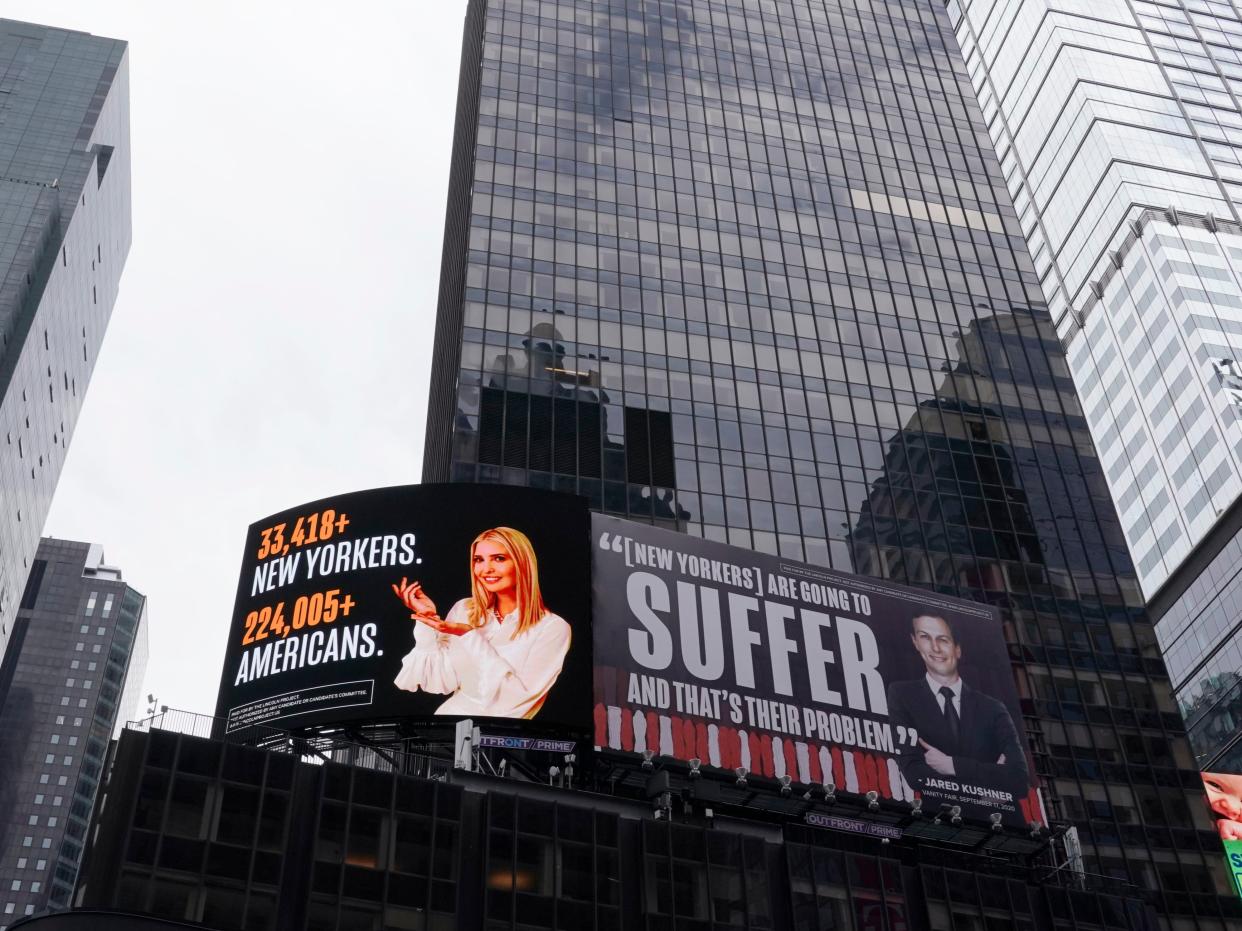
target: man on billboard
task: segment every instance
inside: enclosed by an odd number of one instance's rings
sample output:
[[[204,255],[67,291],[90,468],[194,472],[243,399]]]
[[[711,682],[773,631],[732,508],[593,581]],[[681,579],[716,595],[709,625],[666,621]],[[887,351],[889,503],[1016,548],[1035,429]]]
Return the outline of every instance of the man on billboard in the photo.
[[[438,715],[534,718],[560,674],[572,640],[570,624],[546,608],[539,585],[537,558],[529,538],[519,530],[501,526],[480,533],[471,546],[471,596],[457,601],[443,619],[418,581],[393,584],[393,591],[413,614],[415,646],[405,657],[394,683],[399,689],[450,695],[434,712]]]
[[[887,699],[892,723],[917,730],[917,745],[904,744],[898,764],[906,781],[917,790],[947,788],[951,782],[1010,793],[1016,802],[1028,795],[1029,779],[1026,761],[1013,720],[1002,702],[967,685],[958,674],[963,650],[950,623],[944,617],[928,614],[913,617],[910,638],[924,665],[926,674],[918,680],[891,683]]]

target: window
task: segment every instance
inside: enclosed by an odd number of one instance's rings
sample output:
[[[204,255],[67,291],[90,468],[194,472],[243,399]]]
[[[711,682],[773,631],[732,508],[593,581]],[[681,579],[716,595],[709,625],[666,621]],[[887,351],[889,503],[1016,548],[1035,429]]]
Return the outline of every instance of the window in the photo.
[[[58,823],[58,817],[53,816],[48,818],[47,822],[47,826],[52,827],[56,827]]]
[[[42,849],[49,849],[51,845],[51,838],[43,838],[40,845]]]
[[[35,804],[43,804],[45,796],[42,794],[36,794],[34,800]]]
[[[67,785],[67,776],[61,775],[58,779],[57,783],[59,786],[63,786]]]
[[[89,594],[84,616],[88,617],[93,616],[98,597],[98,592],[90,592]]]
[[[62,696],[60,704],[63,706],[68,706],[70,701],[69,696]]]
[[[67,766],[72,765],[73,759],[72,755],[67,755],[63,757],[63,765]]]
[[[58,795],[53,798],[52,803],[51,803],[53,807],[60,807],[63,803],[63,796]]]
[[[31,847],[33,844],[33,837],[28,835],[23,837],[22,844],[23,847]]]
[[[111,611],[114,601],[114,593],[108,593],[105,599],[101,614],[102,617],[107,618],[110,616]]]
[[[11,886],[11,891],[21,891],[21,880],[13,880]]]
[[[27,865],[27,858],[23,857],[17,859],[17,869],[25,869]]]
[[[64,715],[56,717],[56,725],[63,725],[65,721]]]
[[[89,625],[83,624],[80,628],[80,633],[85,634],[89,633]]]
[[[54,745],[59,744],[60,740],[60,734],[52,734],[50,738],[50,743]]]
[[[72,677],[66,679],[66,688],[72,688],[76,686],[76,678]]]
[[[45,773],[40,775],[39,784],[47,784],[49,781],[49,774]]]
[[[70,664],[70,668],[75,670],[80,668],[80,661],[76,660],[72,660]]]
[[[46,869],[47,863],[46,859],[38,859],[36,865],[36,870],[42,870]]]
[[[39,819],[37,815],[30,815],[28,819],[28,825],[37,826],[39,822]]]
[[[55,760],[54,754],[47,754],[45,757],[45,764],[53,764]]]
[[[101,626],[96,629],[96,634],[101,636],[105,634],[107,628]]]

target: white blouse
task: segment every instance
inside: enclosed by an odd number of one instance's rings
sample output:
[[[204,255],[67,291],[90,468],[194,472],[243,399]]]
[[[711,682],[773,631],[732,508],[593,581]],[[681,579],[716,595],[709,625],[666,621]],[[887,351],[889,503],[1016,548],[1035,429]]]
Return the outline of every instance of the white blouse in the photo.
[[[523,634],[517,635],[517,610],[500,619],[493,611],[483,625],[460,635],[439,633],[423,623],[414,621],[414,648],[403,658],[401,670],[393,682],[402,690],[451,695],[434,713],[447,715],[519,718],[534,718],[559,675],[571,641],[571,626],[559,616],[549,612]],[[467,599],[457,602],[444,619],[450,623],[467,623]]]

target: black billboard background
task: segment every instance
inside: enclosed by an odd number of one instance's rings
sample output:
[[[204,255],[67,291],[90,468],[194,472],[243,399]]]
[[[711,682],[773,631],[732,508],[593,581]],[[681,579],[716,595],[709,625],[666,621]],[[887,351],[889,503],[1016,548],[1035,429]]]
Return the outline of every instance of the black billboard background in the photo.
[[[252,524],[248,532],[217,704],[217,716],[227,719],[227,730],[255,723],[287,728],[331,726],[344,723],[406,721],[451,724],[455,717],[434,714],[448,695],[402,691],[392,683],[412,646],[415,622],[392,588],[394,582],[418,580],[444,618],[455,602],[471,595],[470,544],[481,531],[502,525],[520,530],[531,540],[538,562],[540,585],[548,609],[569,623],[573,636],[561,672],[541,708],[532,720],[494,719],[527,730],[587,731],[590,719],[591,646],[589,514],[583,497],[510,486],[446,484],[398,486],[344,494],[293,507]],[[284,632],[243,646],[249,613],[284,602],[283,619],[288,627],[298,598],[335,589],[355,602],[348,617]],[[320,642],[334,635],[343,648],[346,629],[351,635],[351,656],[262,674],[250,681],[236,682],[244,660],[251,671],[255,660],[245,655],[296,638],[303,660],[310,634],[321,630]],[[355,551],[359,542],[390,534],[397,544],[365,544],[361,561],[339,571],[307,578],[311,551],[349,541]],[[320,543],[293,546],[289,538],[299,521],[329,511],[348,517],[348,524]],[[277,553],[258,560],[265,531],[284,523],[284,543]],[[275,572],[279,584],[279,560],[285,560],[286,583],[255,593],[256,571]],[[412,551],[400,538],[413,533],[412,560],[401,563]],[[316,571],[323,565],[326,550],[316,558]],[[391,564],[352,568],[386,560]]]
[[[597,514],[593,516],[595,617],[595,743],[600,746],[633,751],[653,749],[662,754],[730,768],[749,762],[750,772],[769,776],[787,773],[797,782],[828,781],[822,761],[829,761],[837,785],[859,792],[874,788],[884,796],[909,800],[911,787],[897,776],[899,754],[883,746],[877,727],[892,723],[887,713],[851,706],[841,675],[844,647],[835,639],[853,621],[865,625],[874,636],[886,705],[892,683],[918,683],[927,671],[911,640],[911,619],[923,613],[948,618],[962,651],[958,675],[967,686],[1002,703],[1013,725],[1030,776],[1033,769],[1008,652],[997,613],[990,606],[830,570]],[[692,609],[702,619],[704,596],[719,600],[725,671],[716,678],[699,678],[686,667],[681,638],[679,584],[692,586],[700,603]],[[835,666],[830,665],[829,686],[841,693],[841,705],[830,705],[812,698],[807,648],[798,619],[805,609],[833,616],[835,622],[823,631],[823,645],[836,650]],[[671,660],[664,669],[643,666],[629,644],[635,636],[638,651],[656,651],[649,629],[636,615],[627,590],[638,573],[643,600],[652,598],[650,585],[667,594],[667,607],[656,611],[673,640]],[[1030,789],[1006,809],[961,790],[916,786],[923,798],[960,805],[968,816],[980,818],[1000,809],[1006,823],[1017,827],[1044,817],[1037,793]],[[749,625],[761,641],[753,646],[753,686],[739,686],[729,618],[730,594],[756,599],[758,606]],[[798,645],[786,658],[792,680],[783,695],[774,685],[764,610],[773,601],[794,610],[784,629]],[[845,734],[807,734],[802,713],[808,708],[836,714]],[[771,701],[798,709],[799,722],[793,729],[775,706],[765,723],[751,712]],[[804,596],[828,589],[844,593],[845,610]],[[691,685],[709,702],[688,708]],[[670,687],[651,704],[658,685],[652,679],[663,679]],[[924,687],[923,705],[934,708],[937,699]],[[707,651],[706,635],[699,631],[700,661]],[[857,595],[869,601],[869,613],[859,612]],[[897,727],[889,727],[898,751]],[[730,700],[740,700],[740,709],[730,709]]]

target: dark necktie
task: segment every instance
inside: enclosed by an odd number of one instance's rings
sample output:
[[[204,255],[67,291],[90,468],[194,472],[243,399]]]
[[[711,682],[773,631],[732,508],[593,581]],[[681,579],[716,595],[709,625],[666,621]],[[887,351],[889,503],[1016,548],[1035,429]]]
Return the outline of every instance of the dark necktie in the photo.
[[[949,686],[942,686],[938,691],[944,698],[944,718],[955,748],[959,741],[960,723],[959,716],[954,704],[954,692]]]

